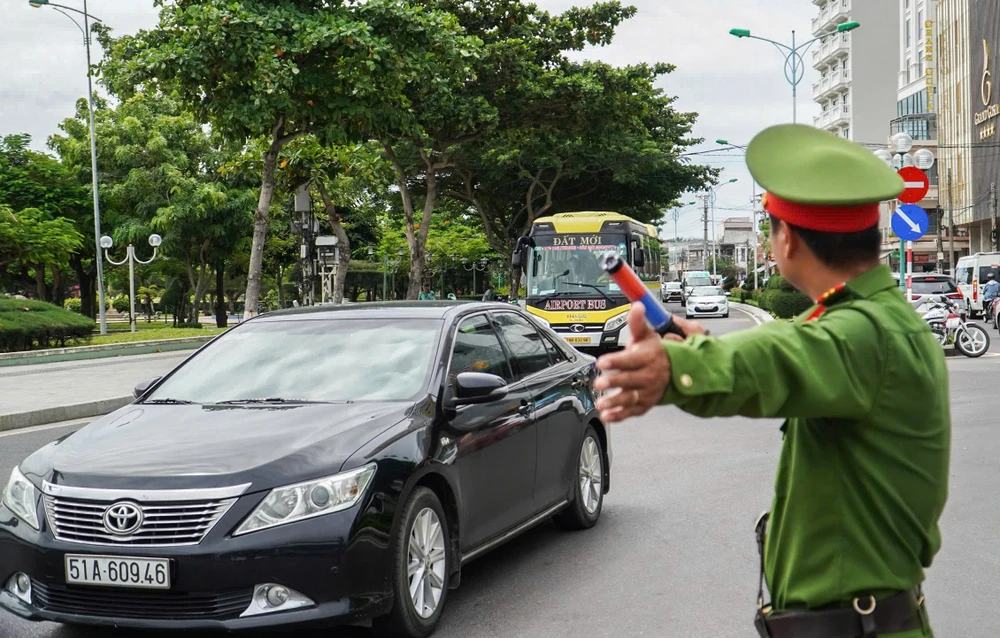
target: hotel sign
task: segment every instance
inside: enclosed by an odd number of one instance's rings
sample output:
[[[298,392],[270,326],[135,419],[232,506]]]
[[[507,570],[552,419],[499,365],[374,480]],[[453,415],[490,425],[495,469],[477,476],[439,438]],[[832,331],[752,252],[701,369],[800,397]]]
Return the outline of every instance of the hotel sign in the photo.
[[[969,39],[968,114],[970,138],[966,144],[971,144],[972,184],[971,198],[974,203],[970,221],[990,221],[993,215],[989,203],[990,187],[1000,173],[1000,155],[995,147],[1000,140],[1000,87],[997,83],[1000,72],[1000,3],[996,0],[968,0],[969,14]]]
[[[991,64],[992,60],[990,43],[984,39],[982,45],[983,70],[981,75],[980,94],[983,110],[975,112],[974,123],[978,127],[980,142],[996,136],[997,119],[1000,115],[1000,102],[993,102],[994,94]]]
[[[934,21],[929,19],[923,24],[925,32],[924,35],[925,41],[924,52],[926,65],[925,66],[925,80],[927,87],[927,108],[928,112],[936,112],[935,95],[935,52],[934,29]]]

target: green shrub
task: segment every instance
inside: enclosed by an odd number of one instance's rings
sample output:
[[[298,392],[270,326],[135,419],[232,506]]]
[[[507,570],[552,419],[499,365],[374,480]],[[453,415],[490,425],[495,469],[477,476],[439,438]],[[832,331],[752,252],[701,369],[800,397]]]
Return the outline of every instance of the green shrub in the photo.
[[[778,317],[787,319],[795,317],[809,309],[813,305],[813,301],[806,295],[800,292],[790,292],[782,290],[772,290],[767,295],[767,309]]]
[[[50,347],[63,347],[70,341],[89,338],[95,327],[94,321],[52,304],[38,301],[6,298],[0,298],[0,351],[7,352],[22,351]]]
[[[177,328],[201,329],[203,327],[201,323],[196,321],[187,321],[178,323]]]
[[[112,302],[112,306],[115,311],[120,313],[127,314],[130,310],[130,302],[128,297],[121,296],[115,298]]]
[[[80,314],[82,305],[81,299],[72,297],[65,300],[64,304],[64,308],[75,313]]]

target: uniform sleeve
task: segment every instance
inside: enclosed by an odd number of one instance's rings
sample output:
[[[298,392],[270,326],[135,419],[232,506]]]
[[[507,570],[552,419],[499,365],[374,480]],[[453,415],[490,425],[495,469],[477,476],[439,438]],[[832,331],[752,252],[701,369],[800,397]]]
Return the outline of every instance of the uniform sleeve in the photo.
[[[664,346],[671,363],[671,380],[662,402],[699,416],[805,417],[856,418],[869,413],[878,392],[886,363],[887,342],[879,327],[863,312],[847,308],[830,310],[816,322],[772,322],[754,329],[714,338],[696,336],[682,343],[664,341]]]

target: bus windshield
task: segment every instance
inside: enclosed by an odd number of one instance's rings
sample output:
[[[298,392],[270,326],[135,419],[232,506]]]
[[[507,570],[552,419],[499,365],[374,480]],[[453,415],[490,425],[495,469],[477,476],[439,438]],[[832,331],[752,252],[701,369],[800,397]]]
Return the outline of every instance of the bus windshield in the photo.
[[[609,278],[600,265],[600,259],[609,252],[614,252],[628,259],[627,240],[624,234],[597,233],[593,234],[567,234],[534,236],[535,247],[531,249],[527,280],[528,297],[543,297],[555,295],[622,295],[620,288]]]

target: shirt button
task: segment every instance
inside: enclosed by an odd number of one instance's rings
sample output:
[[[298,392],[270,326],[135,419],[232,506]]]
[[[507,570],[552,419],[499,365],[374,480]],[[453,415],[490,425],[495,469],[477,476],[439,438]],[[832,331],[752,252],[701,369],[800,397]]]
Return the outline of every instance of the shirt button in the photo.
[[[680,382],[683,387],[688,388],[692,387],[693,383],[692,377],[688,374],[683,374],[680,378]]]

